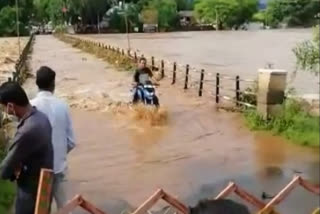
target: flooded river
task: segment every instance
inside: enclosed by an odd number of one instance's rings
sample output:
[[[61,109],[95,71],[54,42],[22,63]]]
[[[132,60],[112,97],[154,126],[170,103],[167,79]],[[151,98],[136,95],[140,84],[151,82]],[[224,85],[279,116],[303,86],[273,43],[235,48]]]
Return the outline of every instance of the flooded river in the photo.
[[[183,64],[188,64],[199,69],[205,69],[207,73],[220,73],[232,76],[240,75],[241,78],[248,78],[253,79],[257,78],[257,72],[259,68],[263,68],[270,63],[275,68],[288,70],[290,85],[296,88],[297,92],[301,94],[319,93],[319,78],[316,78],[312,75],[302,71],[298,72],[294,81],[291,77],[295,68],[295,57],[292,50],[297,43],[311,38],[312,29],[291,29],[289,30],[273,30],[251,31],[225,31],[217,32],[213,31],[205,32],[181,32],[152,34],[130,34],[130,38],[131,48],[137,49],[146,55]],[[103,34],[99,35],[85,35],[82,37],[87,37],[124,48],[128,48],[127,37],[123,34]]]
[[[15,70],[15,64],[17,61],[19,57],[19,40],[16,38],[9,37],[3,38],[0,37],[0,81],[2,82],[6,81],[9,77],[12,78],[12,74]],[[21,38],[20,39],[20,45],[21,51],[25,46],[28,41],[28,37],[23,37]]]
[[[245,126],[241,115],[217,110],[210,100],[202,99],[173,87],[167,82],[161,82],[161,86],[158,90],[162,106],[168,111],[169,119],[167,125],[155,127],[135,121],[126,116],[126,110],[120,115],[109,112],[108,105],[115,102],[128,102],[130,98],[130,85],[132,73],[118,72],[101,60],[80,51],[49,36],[37,36],[31,64],[34,72],[41,64],[51,66],[57,73],[57,95],[71,103],[73,120],[78,146],[69,156],[69,181],[71,189],[69,195],[82,194],[100,208],[114,214],[139,205],[158,188],[163,188],[189,205],[194,205],[199,199],[215,196],[231,179],[260,198],[263,191],[273,195],[292,179],[296,172],[315,183],[319,183],[319,150],[296,146],[287,142],[282,138],[263,133],[252,133]],[[318,198],[298,187],[288,199],[277,208],[281,213],[310,213],[318,204]],[[35,94],[34,79],[30,78],[25,85],[31,98]]]

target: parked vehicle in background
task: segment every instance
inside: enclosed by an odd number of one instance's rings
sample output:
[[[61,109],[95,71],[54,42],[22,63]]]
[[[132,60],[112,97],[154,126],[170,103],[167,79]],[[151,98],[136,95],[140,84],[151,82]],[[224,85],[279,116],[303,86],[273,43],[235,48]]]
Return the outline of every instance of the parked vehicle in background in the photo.
[[[44,27],[44,34],[52,34],[53,32],[53,27],[52,22],[48,22]]]
[[[40,34],[40,26],[31,26],[31,31],[29,31],[33,34],[38,34],[36,35]]]
[[[153,32],[157,32],[158,30],[158,24],[143,24],[143,32],[147,32],[148,33]]]

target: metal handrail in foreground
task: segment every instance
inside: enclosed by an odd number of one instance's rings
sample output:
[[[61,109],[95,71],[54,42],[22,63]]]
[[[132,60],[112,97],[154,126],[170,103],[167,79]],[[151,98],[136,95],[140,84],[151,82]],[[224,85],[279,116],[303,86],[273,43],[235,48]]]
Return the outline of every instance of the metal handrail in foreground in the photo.
[[[252,205],[258,209],[258,214],[267,214],[276,213],[274,206],[282,202],[292,191],[296,187],[300,185],[308,191],[316,195],[320,195],[320,190],[318,185],[314,185],[308,182],[299,176],[294,176],[292,180],[269,202],[267,204],[248,192],[243,189],[237,184],[232,182],[217,195],[214,199],[222,199],[227,197],[231,194],[234,193],[248,203]],[[177,199],[170,195],[162,189],[159,189],[154,193],[137,208],[132,214],[144,214],[156,204],[161,199],[165,201],[177,210],[181,214],[189,214],[189,208],[184,204]],[[66,206],[57,212],[56,214],[67,214],[79,206],[88,212],[92,214],[106,214],[106,212],[100,210],[93,205],[89,202],[84,199],[81,195],[76,195],[72,200],[68,202]],[[39,212],[34,214],[40,214]],[[48,214],[46,213],[40,213],[43,214]]]

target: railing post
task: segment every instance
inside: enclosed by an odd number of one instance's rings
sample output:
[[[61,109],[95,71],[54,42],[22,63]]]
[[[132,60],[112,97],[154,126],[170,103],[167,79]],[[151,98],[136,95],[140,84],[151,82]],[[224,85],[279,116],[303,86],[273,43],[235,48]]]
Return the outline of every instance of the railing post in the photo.
[[[164,60],[161,60],[161,78],[164,78],[165,75],[164,70]]]
[[[121,55],[125,56],[124,55],[124,49],[121,50]]]
[[[186,67],[185,82],[184,88],[185,90],[188,89],[188,85],[189,75],[189,64],[187,64]]]
[[[153,57],[152,55],[151,60],[151,68],[153,72],[155,68],[155,66],[154,55]]]
[[[218,72],[216,75],[216,103],[219,103],[219,96],[220,82],[220,75]]]
[[[173,75],[172,84],[175,84],[176,82],[176,72],[177,66],[176,62],[174,62],[173,67]]]
[[[239,103],[240,99],[240,77],[238,76],[236,76],[236,105],[239,106],[241,105]]]
[[[138,62],[137,55],[136,51],[135,53],[134,51],[134,59],[136,63]]]
[[[200,98],[202,95],[203,86],[204,78],[204,69],[202,69],[201,72],[200,78],[199,93]]]
[[[41,169],[38,187],[36,200],[35,209],[35,214],[49,214],[51,205],[51,200],[53,181],[53,171],[48,169]]]
[[[16,82],[17,80],[17,76],[18,72],[13,72],[12,75],[13,77],[12,78],[13,82]]]

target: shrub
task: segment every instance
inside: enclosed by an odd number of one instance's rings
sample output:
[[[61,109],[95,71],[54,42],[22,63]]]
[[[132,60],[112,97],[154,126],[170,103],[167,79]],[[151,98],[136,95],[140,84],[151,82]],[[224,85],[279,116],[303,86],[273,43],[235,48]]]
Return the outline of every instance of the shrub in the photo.
[[[0,180],[0,213],[8,213],[8,212],[12,205],[14,200],[15,194],[15,188],[13,183],[6,181]],[[6,145],[4,141],[4,137],[2,136],[1,135],[0,142],[0,162],[1,162],[5,155],[6,147]],[[3,132],[1,129],[1,134],[3,134]]]
[[[320,46],[319,37],[319,25],[314,28],[314,31],[313,40],[303,42],[298,44],[293,50],[294,53],[296,57],[298,67],[304,70],[310,71],[316,74],[319,74],[320,70],[319,72],[320,66],[319,68],[320,61],[319,44]]]
[[[12,7],[8,6],[4,7],[5,8],[0,9],[0,36],[15,36],[17,35],[16,16],[16,9]],[[24,23],[20,22],[19,25],[19,31],[21,36],[25,36],[29,34],[29,32]]]
[[[247,110],[245,113],[245,117],[248,125],[251,129],[256,130],[269,130],[278,135],[282,135],[296,143],[303,145],[312,146],[319,146],[319,132],[320,128],[319,123],[319,117],[312,116],[305,112],[303,105],[299,102],[294,100],[288,99],[283,105],[283,112],[280,116],[276,117],[266,120],[254,110]]]

